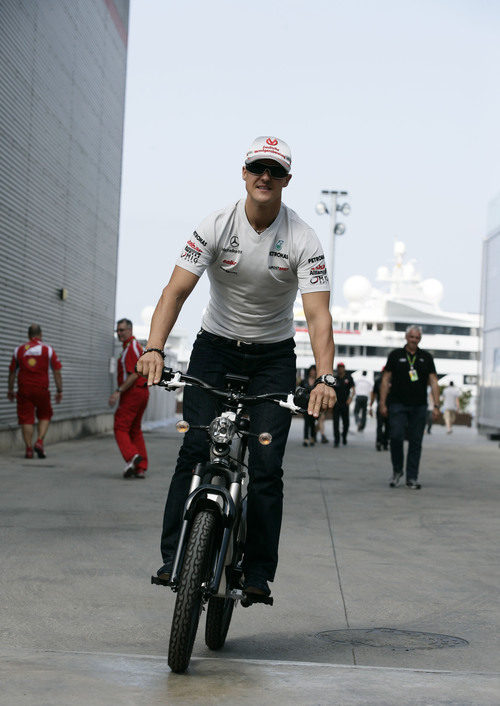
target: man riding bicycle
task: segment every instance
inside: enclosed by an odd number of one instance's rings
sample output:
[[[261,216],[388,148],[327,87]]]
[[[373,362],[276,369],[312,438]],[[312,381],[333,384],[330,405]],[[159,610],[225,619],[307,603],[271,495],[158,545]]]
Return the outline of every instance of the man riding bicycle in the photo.
[[[154,312],[147,346],[137,365],[138,372],[148,377],[148,385],[159,383],[163,367],[163,347],[183,305],[206,268],[211,283],[210,298],[191,355],[188,373],[218,387],[223,386],[226,373],[249,376],[248,394],[291,391],[295,387],[296,373],[293,309],[296,292],[300,288],[318,375],[308,403],[308,413],[315,417],[335,404],[333,369],[334,346],[329,308],[329,284],[323,251],[315,232],[282,202],[282,191],[290,181],[291,154],[287,143],[274,137],[257,137],[247,153],[242,173],[246,188],[246,198],[208,216],[188,239]],[[268,581],[273,581],[277,564],[283,500],[282,461],[290,425],[290,413],[269,403],[252,408],[250,415],[250,433],[271,432],[273,441],[269,446],[261,446],[254,435],[249,438],[247,532],[244,556],[244,590],[248,593],[270,595]],[[206,432],[190,428],[182,444],[166,502],[161,547],[164,564],[158,572],[158,578],[169,580],[193,467],[209,458]],[[183,415],[192,427],[206,425],[215,417],[216,401],[198,389],[188,386],[184,392]]]

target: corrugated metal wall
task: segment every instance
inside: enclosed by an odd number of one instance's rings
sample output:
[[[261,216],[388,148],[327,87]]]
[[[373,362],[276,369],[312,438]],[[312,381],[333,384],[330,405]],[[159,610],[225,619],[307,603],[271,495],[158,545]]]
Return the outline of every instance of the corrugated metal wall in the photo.
[[[479,404],[478,425],[500,434],[500,289],[500,221],[495,232],[490,233],[483,243],[482,296],[481,310],[483,323],[482,334],[482,345],[481,378],[479,392]],[[496,200],[500,206],[500,197]]]
[[[0,20],[0,429],[16,424],[15,406],[6,400],[7,367],[14,347],[27,339],[27,326],[34,321],[42,326],[44,340],[54,346],[63,364],[64,402],[55,408],[55,420],[110,412],[106,402],[113,382],[109,372],[109,360],[113,353],[113,337],[126,61],[126,35],[128,27],[128,0],[1,0]],[[63,287],[69,294],[64,302],[58,295]]]

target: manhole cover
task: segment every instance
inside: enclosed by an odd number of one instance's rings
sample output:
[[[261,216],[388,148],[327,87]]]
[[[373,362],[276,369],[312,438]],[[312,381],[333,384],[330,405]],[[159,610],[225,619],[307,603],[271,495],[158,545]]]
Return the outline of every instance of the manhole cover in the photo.
[[[329,643],[346,644],[353,646],[364,646],[397,650],[435,649],[468,646],[468,642],[462,638],[439,634],[387,628],[372,628],[368,629],[334,630],[317,633],[316,637]]]

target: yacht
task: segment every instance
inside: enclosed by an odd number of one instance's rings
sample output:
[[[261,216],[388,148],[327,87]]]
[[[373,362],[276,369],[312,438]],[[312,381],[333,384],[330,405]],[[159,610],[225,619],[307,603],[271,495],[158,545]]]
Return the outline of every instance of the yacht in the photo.
[[[349,276],[342,288],[347,306],[333,306],[331,310],[336,348],[336,362],[342,361],[355,379],[364,370],[372,380],[382,369],[391,350],[404,345],[406,328],[411,324],[418,324],[423,329],[422,346],[433,355],[440,384],[447,385],[451,380],[463,390],[470,390],[475,398],[478,376],[480,314],[450,312],[442,310],[439,305],[444,289],[442,283],[434,278],[422,279],[414,260],[406,260],[406,248],[403,242],[395,241],[391,266],[379,266],[375,279],[378,286],[374,286],[366,277],[359,275]],[[295,302],[294,313],[296,332],[297,367],[302,370],[314,362],[300,295]]]

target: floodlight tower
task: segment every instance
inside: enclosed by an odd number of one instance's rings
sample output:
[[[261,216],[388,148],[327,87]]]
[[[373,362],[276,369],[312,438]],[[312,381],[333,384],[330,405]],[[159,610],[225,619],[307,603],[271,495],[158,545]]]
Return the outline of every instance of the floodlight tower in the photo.
[[[345,202],[339,204],[337,199],[349,196],[347,191],[331,190],[321,190],[322,197],[329,197],[330,202],[328,207],[324,200],[320,200],[316,205],[315,210],[318,215],[322,215],[329,214],[330,218],[331,251],[330,254],[330,266],[329,268],[332,291],[332,295],[335,279],[334,275],[335,257],[335,237],[343,235],[346,229],[344,222],[337,222],[337,212],[341,212],[344,216],[348,216],[351,210],[349,203]]]

